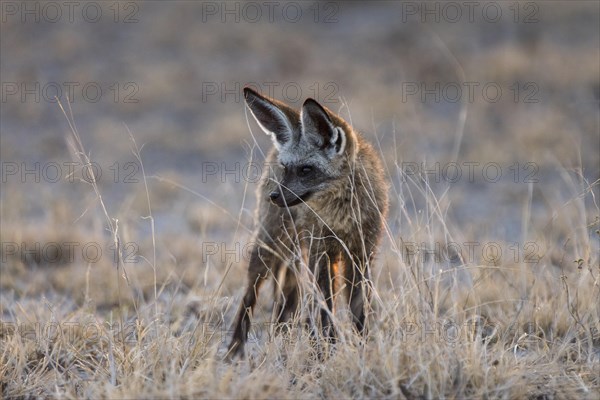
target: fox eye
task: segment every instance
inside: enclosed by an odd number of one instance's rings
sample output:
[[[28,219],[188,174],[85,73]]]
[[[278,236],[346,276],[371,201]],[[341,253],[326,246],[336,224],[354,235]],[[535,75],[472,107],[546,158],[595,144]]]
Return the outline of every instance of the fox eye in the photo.
[[[311,166],[305,165],[299,167],[297,172],[299,176],[305,176],[311,173],[313,169]]]

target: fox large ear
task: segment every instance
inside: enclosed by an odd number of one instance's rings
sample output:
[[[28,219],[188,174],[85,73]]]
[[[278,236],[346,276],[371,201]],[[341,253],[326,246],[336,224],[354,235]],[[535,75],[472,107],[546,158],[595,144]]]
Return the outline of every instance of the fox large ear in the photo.
[[[346,134],[342,128],[334,124],[327,112],[318,102],[310,98],[304,102],[301,113],[302,133],[318,147],[326,150],[330,156],[340,155],[344,152],[346,145]]]
[[[243,90],[245,100],[248,107],[261,128],[264,132],[272,136],[275,145],[279,148],[289,141],[293,135],[292,126],[289,119],[283,111],[276,105],[276,104],[246,86]]]

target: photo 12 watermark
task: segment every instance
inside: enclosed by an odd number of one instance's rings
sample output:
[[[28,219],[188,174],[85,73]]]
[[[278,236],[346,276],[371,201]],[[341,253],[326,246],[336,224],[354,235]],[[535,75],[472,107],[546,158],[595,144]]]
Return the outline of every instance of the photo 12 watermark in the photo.
[[[516,184],[531,184],[539,182],[539,165],[534,162],[515,162],[508,164],[491,161],[486,162],[472,161],[450,162],[436,162],[430,163],[422,162],[404,161],[398,164],[400,179],[404,182],[411,180],[453,184],[463,183],[474,184],[493,184],[502,181],[509,181]],[[214,182],[225,183],[258,183],[264,172],[272,168],[281,168],[278,162],[271,163],[254,161],[244,162],[226,162],[203,162],[200,166],[199,175],[202,183]]]
[[[537,264],[541,259],[542,250],[536,241],[516,242],[475,241],[453,242],[416,242],[404,241],[395,245],[405,262],[409,264],[433,262],[439,264],[481,264],[485,265],[516,264],[522,263],[529,264]],[[224,264],[231,263],[249,262],[253,250],[261,244],[252,241],[246,242],[203,241],[201,245],[202,255],[202,262],[205,263],[217,261]]]
[[[538,243],[534,241],[518,242],[502,242],[488,241],[484,242],[476,241],[452,242],[415,242],[405,241],[397,245],[405,262],[410,265],[432,262],[438,264],[480,264],[492,266],[507,264],[536,264],[540,262],[542,252]]]
[[[206,81],[201,84],[202,102],[218,101],[222,103],[230,102],[239,103],[243,101],[242,91],[244,87],[248,87],[268,97],[280,99],[288,103],[298,103],[308,97],[319,99],[321,103],[328,104],[336,104],[340,102],[339,97],[340,91],[338,85],[334,82],[314,82],[307,84],[301,84],[293,81],[285,82],[268,81],[258,82],[226,82]]]
[[[491,81],[483,82],[472,81],[462,82],[412,82],[408,81],[401,83],[401,99],[402,103],[412,102],[429,103],[466,103],[470,104],[478,102],[493,103],[498,103],[503,99],[511,101],[515,103],[540,103],[540,89],[538,84],[532,81],[522,82],[515,82],[508,84],[503,84]]]
[[[139,22],[140,8],[138,2],[130,1],[1,1],[0,6],[0,19],[2,23],[15,22],[24,24],[39,23],[67,23],[72,24],[81,22],[92,23],[108,22],[130,24]]]
[[[0,242],[0,259],[3,264],[19,259],[24,265],[52,265],[57,266],[71,264],[77,262],[82,262],[86,264],[97,264],[103,260],[107,260],[114,264],[120,263],[135,264],[140,261],[139,245],[135,242],[120,243],[118,247],[112,242],[108,243],[101,243],[93,241],[66,241],[28,242],[6,241]]]
[[[100,323],[93,321],[86,322],[70,321],[38,322],[16,322],[0,321],[0,330],[4,336],[18,335],[22,340],[44,344],[51,342],[61,341],[73,344],[82,340],[89,343],[108,342],[126,343],[133,344],[137,343],[138,338],[137,334],[139,326],[136,321],[122,323],[118,322],[107,322]]]
[[[72,183],[85,182],[90,184],[101,183],[122,183],[133,184],[141,182],[142,178],[141,173],[141,166],[137,161],[115,162],[109,165],[103,165],[93,161],[87,164],[73,161],[57,162],[52,161],[48,162],[2,161],[0,164],[0,181],[3,183]]]
[[[518,24],[528,24],[539,23],[541,14],[538,2],[501,1],[402,1],[401,6],[401,22],[442,23],[498,23],[506,21]]]
[[[410,180],[433,182],[437,183],[444,182],[450,184],[456,184],[460,182],[465,182],[471,184],[475,184],[479,183],[490,184],[496,183],[502,180],[511,182],[517,184],[521,183],[528,184],[539,183],[539,165],[534,162],[516,162],[509,164],[505,164],[493,161],[485,162],[472,161],[452,162],[443,163],[437,162],[432,163],[404,161],[399,164],[400,170],[400,176],[403,182]]]
[[[271,1],[202,1],[201,6],[201,23],[246,23],[250,24],[283,22],[296,24],[302,22],[321,23],[330,24],[339,22],[339,18],[341,10],[341,2],[333,1],[314,2],[294,1],[287,2]]]
[[[39,103],[43,102],[50,103],[54,103],[67,100],[72,103],[78,102],[95,103],[102,101],[116,103],[140,103],[140,86],[135,82],[99,82],[95,81],[81,82],[72,81],[54,82],[45,82],[33,81],[27,82],[19,81],[2,81],[0,89],[0,99],[1,103]]]
[[[137,184],[143,180],[141,167],[138,161],[116,161],[108,165],[93,161],[86,164],[74,161],[54,162],[1,161],[0,166],[0,183],[76,183],[80,182],[93,183],[116,183]],[[403,183],[411,180],[453,184],[463,183],[474,184],[492,184],[500,182],[511,182],[517,184],[534,184],[540,181],[540,166],[533,161],[515,162],[509,164],[492,161],[485,162],[473,161],[447,162],[426,162],[404,161],[397,165],[399,176]],[[198,175],[201,183],[245,183],[258,184],[265,171],[273,168],[282,168],[277,161],[272,163],[255,161],[241,162],[207,161],[200,164]]]

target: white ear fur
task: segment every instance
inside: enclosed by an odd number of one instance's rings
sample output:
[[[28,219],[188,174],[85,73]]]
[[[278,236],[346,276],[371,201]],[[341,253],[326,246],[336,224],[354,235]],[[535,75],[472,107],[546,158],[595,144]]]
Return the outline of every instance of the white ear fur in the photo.
[[[343,154],[346,146],[346,142],[347,140],[345,131],[340,127],[336,127],[335,129],[335,133],[333,136],[331,141],[333,145],[336,150],[336,155],[340,155]],[[337,147],[337,143],[340,142],[339,147],[338,149]]]

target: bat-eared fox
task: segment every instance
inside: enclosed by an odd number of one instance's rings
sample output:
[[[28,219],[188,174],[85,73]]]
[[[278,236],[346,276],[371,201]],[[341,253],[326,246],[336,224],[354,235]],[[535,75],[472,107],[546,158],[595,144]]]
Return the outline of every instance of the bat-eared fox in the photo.
[[[333,340],[335,335],[331,320],[334,293],[341,292],[345,294],[356,330],[363,334],[365,330],[366,309],[370,300],[370,269],[384,226],[384,222],[388,206],[387,185],[380,159],[371,145],[345,121],[313,99],[307,99],[299,112],[281,102],[266,97],[249,88],[244,88],[244,95],[247,106],[262,130],[272,137],[274,148],[268,153],[257,194],[258,200],[254,246],[250,254],[247,287],[233,327],[234,331],[228,354],[229,358],[243,354],[248,335],[252,310],[255,305],[261,284],[270,276],[274,278],[274,314],[280,324],[285,322],[298,311],[300,303],[307,299],[319,310],[321,331],[326,338]],[[307,278],[321,291],[306,297],[303,283]]]

